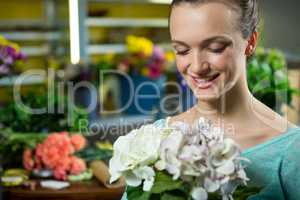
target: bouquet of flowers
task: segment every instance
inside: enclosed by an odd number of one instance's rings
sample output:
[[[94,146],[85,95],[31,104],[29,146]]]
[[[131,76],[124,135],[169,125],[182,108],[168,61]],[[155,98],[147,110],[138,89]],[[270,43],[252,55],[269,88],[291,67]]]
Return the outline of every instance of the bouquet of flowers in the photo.
[[[73,175],[78,175],[82,173],[86,170],[86,164],[84,160],[74,155],[75,152],[80,150],[84,148],[86,144],[86,140],[83,136],[78,134],[74,134],[70,136],[67,132],[63,132],[59,133],[53,133],[49,135],[42,143],[37,144],[34,150],[29,149],[25,149],[23,155],[23,164],[25,169],[29,171],[37,170],[46,169],[52,170],[55,178],[59,180],[66,180],[68,174]]]
[[[217,127],[213,127],[211,123],[203,118],[201,118],[191,127],[183,123],[178,122],[163,128],[158,128],[154,124],[142,126],[141,128],[131,131],[128,135],[119,137],[113,146],[114,152],[109,164],[111,176],[110,182],[114,182],[122,176],[124,176],[127,184],[127,194],[128,200],[134,200],[138,199],[149,200],[155,199],[168,200],[183,200],[187,199],[204,200],[213,198],[218,199],[222,198],[224,200],[233,198],[232,196],[238,186],[245,186],[248,179],[244,169],[249,161],[245,158],[241,157],[241,152],[238,146],[232,139],[224,137],[223,131]]]
[[[25,55],[20,51],[20,47],[15,43],[10,42],[0,35],[0,76],[5,75],[6,75],[12,72],[12,67],[16,65],[25,59]]]
[[[163,49],[156,45],[154,45],[152,41],[146,38],[142,37],[137,37],[132,35],[128,35],[126,39],[126,45],[127,53],[120,60],[118,64],[118,69],[125,72],[132,73],[136,73],[148,77],[152,79],[157,79],[165,69],[167,65],[173,57],[169,55],[170,53],[164,51]]]

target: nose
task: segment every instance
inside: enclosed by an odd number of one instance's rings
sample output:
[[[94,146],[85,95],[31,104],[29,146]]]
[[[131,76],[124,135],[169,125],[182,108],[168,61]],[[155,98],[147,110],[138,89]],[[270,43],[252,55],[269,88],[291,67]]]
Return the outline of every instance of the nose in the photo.
[[[192,59],[189,69],[190,73],[197,75],[204,75],[208,74],[211,70],[210,63],[204,58],[203,57],[199,51],[197,52],[196,52],[191,56],[193,56]]]

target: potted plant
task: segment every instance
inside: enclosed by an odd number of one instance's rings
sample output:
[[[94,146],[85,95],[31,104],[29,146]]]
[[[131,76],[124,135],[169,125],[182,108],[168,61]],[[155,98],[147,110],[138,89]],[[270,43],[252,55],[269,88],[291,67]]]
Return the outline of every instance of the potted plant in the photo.
[[[24,53],[21,51],[20,50],[20,46],[19,48],[18,44],[11,42],[7,40],[2,36],[0,34],[0,77],[1,77],[12,74],[12,73],[16,71],[16,69],[25,59],[26,58]]]
[[[288,79],[286,67],[286,61],[283,53],[276,49],[267,49],[259,47],[254,55],[248,60],[248,64],[247,75],[249,88],[253,95],[262,102],[269,107],[274,110],[280,112],[281,105],[284,103],[291,106],[291,102],[293,94],[299,94],[299,91],[295,88],[291,87]]]

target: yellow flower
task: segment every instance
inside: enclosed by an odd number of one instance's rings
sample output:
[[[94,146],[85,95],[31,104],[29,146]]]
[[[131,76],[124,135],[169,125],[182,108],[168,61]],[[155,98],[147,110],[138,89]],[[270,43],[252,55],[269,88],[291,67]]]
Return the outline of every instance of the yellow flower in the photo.
[[[142,74],[143,75],[148,77],[148,76],[150,72],[149,73],[149,69],[146,65],[145,67],[143,67],[141,72]]]
[[[151,56],[153,51],[153,43],[149,40],[145,38],[141,38],[140,40],[141,44],[141,48],[144,54],[144,55],[149,56]]]
[[[115,57],[115,54],[113,53],[108,53],[103,55],[103,60],[108,63],[112,63]]]
[[[109,150],[113,150],[113,145],[108,141],[104,142],[96,142],[96,146],[100,149]]]
[[[8,43],[8,39],[7,41],[1,34],[0,37],[0,45],[4,46],[8,45],[9,41]]]
[[[128,35],[126,39],[126,43],[127,49],[129,53],[142,53],[146,56],[151,56],[153,51],[153,44],[149,39],[142,37],[137,37],[132,35]]]
[[[15,49],[17,53],[20,52],[20,46],[17,44],[12,42],[11,41],[8,45]]]
[[[173,52],[171,51],[167,51],[169,52],[165,52],[167,53],[165,54],[167,62],[172,63],[170,62],[174,62],[175,58],[175,56]]]
[[[17,53],[20,52],[20,46],[17,44],[13,42],[8,41],[6,38],[1,35],[0,36],[0,45],[3,46],[10,46],[15,49]]]
[[[136,43],[137,45],[137,38],[135,36],[129,35],[128,37],[127,35],[126,41],[127,49],[129,53],[136,53],[138,50]]]

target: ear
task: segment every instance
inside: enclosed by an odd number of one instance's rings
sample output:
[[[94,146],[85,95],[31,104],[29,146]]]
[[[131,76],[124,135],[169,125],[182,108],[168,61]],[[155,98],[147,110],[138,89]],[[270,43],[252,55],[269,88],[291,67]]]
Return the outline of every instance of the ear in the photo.
[[[248,40],[248,43],[245,51],[245,55],[248,57],[252,55],[255,51],[258,41],[258,32],[256,31],[254,31],[251,35]]]

